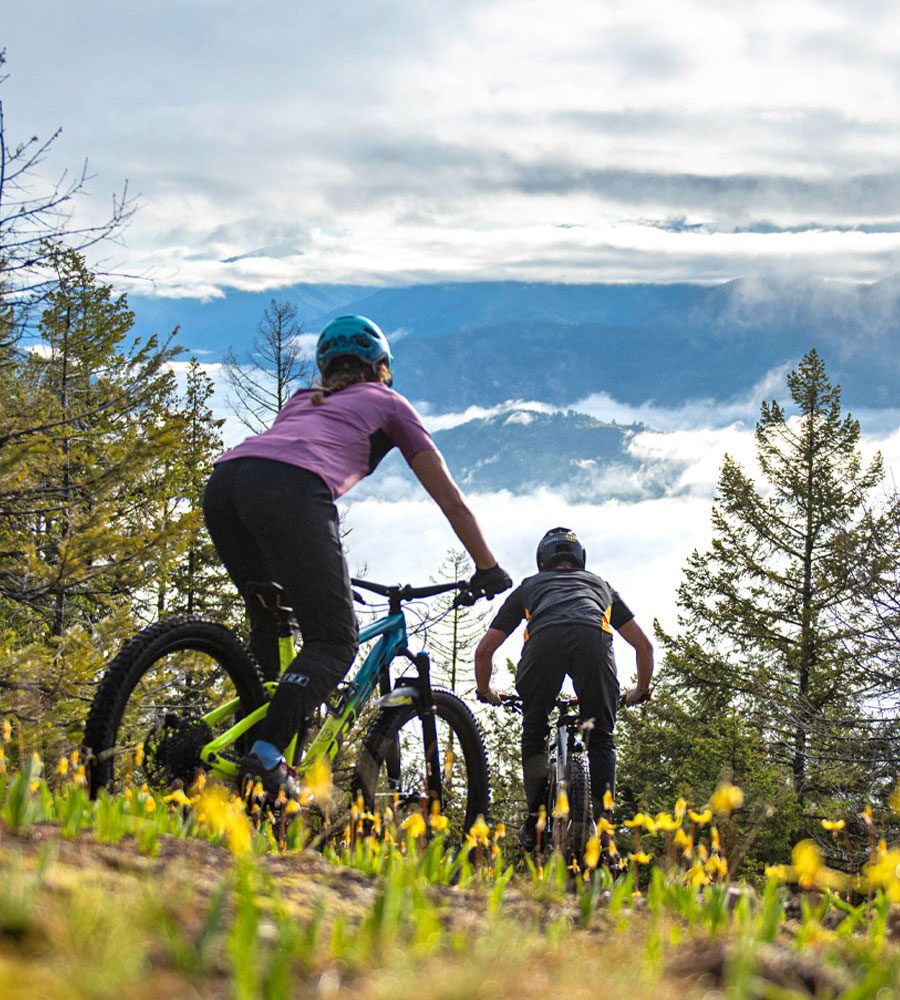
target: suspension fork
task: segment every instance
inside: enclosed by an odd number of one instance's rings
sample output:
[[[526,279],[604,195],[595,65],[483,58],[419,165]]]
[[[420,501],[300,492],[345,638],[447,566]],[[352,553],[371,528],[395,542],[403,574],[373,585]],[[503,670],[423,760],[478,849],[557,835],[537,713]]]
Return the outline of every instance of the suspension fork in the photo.
[[[442,771],[438,744],[435,709],[430,676],[430,657],[423,651],[410,657],[417,668],[419,679],[419,713],[422,724],[423,743],[425,751],[426,780],[429,800],[429,811],[435,801],[442,808]]]

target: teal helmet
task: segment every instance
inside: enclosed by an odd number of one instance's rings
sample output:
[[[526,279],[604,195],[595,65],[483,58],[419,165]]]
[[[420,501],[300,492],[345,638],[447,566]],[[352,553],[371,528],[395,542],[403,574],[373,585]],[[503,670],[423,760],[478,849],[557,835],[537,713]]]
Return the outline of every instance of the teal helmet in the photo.
[[[341,356],[354,356],[374,365],[384,360],[390,373],[389,386],[393,378],[393,358],[387,338],[377,324],[362,315],[348,315],[335,318],[322,330],[317,343],[316,360],[320,372],[324,373],[332,361]]]

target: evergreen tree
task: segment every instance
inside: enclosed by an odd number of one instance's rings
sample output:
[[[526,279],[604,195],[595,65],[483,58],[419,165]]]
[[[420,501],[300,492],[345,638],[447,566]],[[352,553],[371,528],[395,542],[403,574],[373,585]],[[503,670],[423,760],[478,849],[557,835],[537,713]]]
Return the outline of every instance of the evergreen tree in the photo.
[[[712,513],[713,541],[708,551],[691,555],[678,591],[680,633],[661,636],[668,651],[662,674],[674,696],[691,706],[694,723],[678,753],[683,757],[715,754],[716,732],[724,732],[725,720],[734,720],[746,751],[749,738],[784,779],[788,779],[799,802],[812,817],[836,807],[834,798],[849,796],[857,803],[870,793],[874,746],[866,739],[867,697],[873,688],[864,662],[847,652],[865,636],[868,619],[852,569],[877,542],[897,556],[897,540],[872,511],[883,475],[880,457],[864,468],[859,452],[860,424],[840,409],[840,388],[830,383],[820,356],[812,349],[788,377],[791,412],[777,402],[764,403],[756,430],[757,459],[762,476],[759,485],[729,456],[723,463]],[[639,722],[634,739],[644,739]]]
[[[486,629],[489,612],[480,610],[478,606],[455,606],[456,593],[449,593],[434,600],[434,607],[439,616],[437,621],[429,630],[429,649],[431,654],[433,673],[436,679],[451,690],[471,694],[474,690],[474,649]],[[448,582],[466,579],[471,575],[471,560],[467,553],[460,549],[448,549],[440,566],[434,582]]]
[[[163,515],[169,519],[180,516],[188,518],[189,529],[184,549],[172,550],[172,557],[159,584],[156,610],[159,615],[182,612],[203,614],[223,622],[243,623],[243,605],[203,525],[202,510],[203,491],[214,461],[223,452],[222,427],[225,420],[214,417],[210,404],[215,386],[195,357],[187,368],[185,392],[174,408],[183,423],[181,445],[164,471],[165,489],[162,493],[166,506]]]
[[[0,373],[0,536],[0,622],[6,638],[6,655],[0,655],[0,711],[15,711],[27,719],[75,723],[73,703],[78,703],[77,724],[81,722],[84,683],[92,679],[113,637],[108,624],[117,619],[119,639],[132,606],[139,602],[167,549],[181,544],[185,525],[180,517],[159,531],[151,515],[161,484],[152,471],[178,448],[183,424],[167,410],[174,377],[162,367],[168,355],[152,340],[145,344],[127,342],[133,318],[125,300],[97,281],[76,252],[58,250],[52,254],[55,288],[46,298],[39,326],[41,342],[29,351],[15,349]]]
[[[303,384],[312,380],[313,365],[300,346],[298,339],[303,330],[297,320],[296,307],[289,302],[279,302],[273,299],[265,310],[248,354],[242,360],[230,347],[224,358],[224,371],[234,394],[232,404],[236,416],[252,433],[258,433],[267,428],[287,400]]]

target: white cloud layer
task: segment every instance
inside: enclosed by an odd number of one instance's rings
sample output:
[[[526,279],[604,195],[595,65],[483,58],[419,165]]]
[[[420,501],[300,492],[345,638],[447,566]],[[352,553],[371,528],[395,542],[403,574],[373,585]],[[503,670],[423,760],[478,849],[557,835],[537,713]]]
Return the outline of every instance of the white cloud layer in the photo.
[[[302,281],[416,281],[427,277],[550,280],[717,280],[764,269],[870,281],[900,268],[900,8],[888,2],[845,0],[741,3],[706,0],[463,0],[450,6],[386,0],[348,7],[325,0],[262,7],[226,0],[128,5],[98,0],[86,6],[53,1],[8,5],[3,22],[11,76],[2,89],[9,140],[67,130],[45,163],[48,180],[88,155],[97,178],[83,212],[96,217],[107,211],[106,193],[128,178],[144,205],[128,232],[122,266],[154,277],[160,293],[216,296],[223,288],[270,289]]]

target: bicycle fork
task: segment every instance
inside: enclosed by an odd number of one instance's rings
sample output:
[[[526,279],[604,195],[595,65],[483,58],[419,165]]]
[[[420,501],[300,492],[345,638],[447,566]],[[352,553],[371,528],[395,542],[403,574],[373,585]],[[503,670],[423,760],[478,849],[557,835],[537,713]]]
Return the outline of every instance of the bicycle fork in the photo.
[[[430,812],[435,802],[440,809],[442,805],[442,770],[438,740],[435,708],[430,675],[430,656],[424,651],[412,655],[407,649],[404,653],[416,667],[418,675],[418,697],[417,702],[418,714],[421,721],[424,752],[425,775],[428,800],[425,804]]]
[[[560,853],[564,851],[566,829],[570,807],[567,775],[568,753],[568,725],[563,719],[557,724],[554,769],[554,779],[556,799],[552,806],[554,820],[553,827],[553,845],[555,850]],[[565,812],[560,808],[565,804]]]

